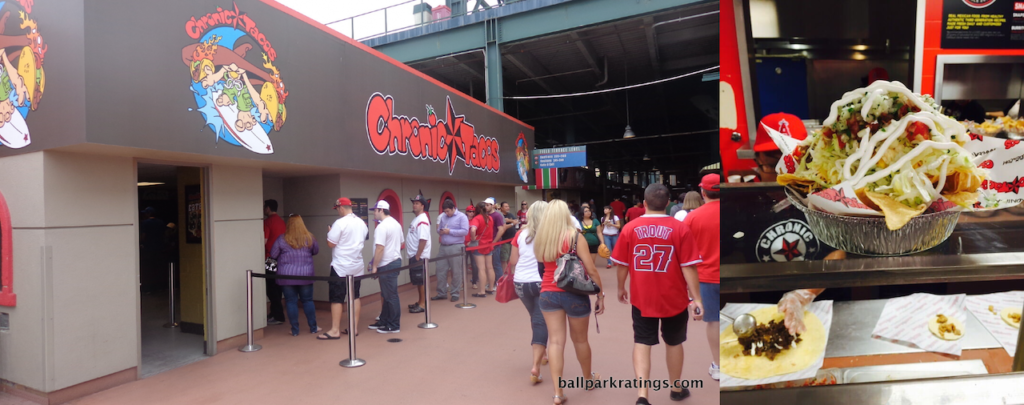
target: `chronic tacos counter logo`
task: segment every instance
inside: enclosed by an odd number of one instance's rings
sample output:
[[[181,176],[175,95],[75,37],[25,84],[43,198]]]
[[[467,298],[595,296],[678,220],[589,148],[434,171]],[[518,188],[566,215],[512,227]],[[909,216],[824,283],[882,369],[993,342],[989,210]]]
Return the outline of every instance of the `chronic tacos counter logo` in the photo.
[[[474,126],[466,121],[464,115],[456,115],[449,96],[446,101],[446,120],[440,120],[431,106],[427,105],[427,122],[421,122],[418,118],[396,115],[394,105],[394,97],[375,92],[368,101],[366,112],[366,125],[369,142],[373,150],[379,155],[390,154],[411,155],[415,158],[448,164],[449,174],[453,173],[457,160],[462,159],[466,166],[479,170],[497,173],[500,169],[499,146],[496,139],[475,134]]]
[[[274,150],[268,134],[281,130],[287,117],[285,105],[288,93],[276,64],[277,54],[271,43],[253,20],[235,5],[233,9],[216,8],[216,12],[198,18],[194,16],[185,23],[185,33],[196,42],[183,47],[182,60],[189,69],[192,90],[198,110],[218,140],[223,139],[230,144],[243,147],[258,154],[271,154]],[[261,52],[249,52],[256,46]]]
[[[525,136],[521,131],[516,139],[516,155],[517,167],[520,178],[524,183],[528,181],[529,159],[529,152]]]
[[[0,143],[11,148],[22,148],[32,143],[26,120],[30,112],[36,110],[42,98],[45,85],[45,76],[43,68],[44,56],[48,48],[39,32],[36,21],[31,18],[33,0],[20,0],[16,1],[0,1]]]

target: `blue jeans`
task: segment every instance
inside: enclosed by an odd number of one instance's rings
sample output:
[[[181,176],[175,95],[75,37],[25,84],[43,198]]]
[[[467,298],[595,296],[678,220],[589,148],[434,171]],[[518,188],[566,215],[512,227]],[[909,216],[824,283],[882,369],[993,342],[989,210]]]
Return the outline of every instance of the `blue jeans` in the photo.
[[[614,252],[614,248],[616,244],[619,235],[617,234],[615,235],[603,235],[606,247],[608,248],[609,252]],[[614,264],[609,256],[607,260],[609,264]]]
[[[531,344],[541,345],[546,347],[548,338],[548,330],[539,305],[540,291],[541,282],[529,282],[527,283],[514,283],[516,292],[525,306],[530,315],[532,331],[532,339]]]
[[[549,292],[541,292],[539,304],[542,312],[548,312],[565,311],[566,315],[571,318],[583,318],[588,317],[591,311],[591,304],[589,296],[579,295],[566,292]]]
[[[313,298],[313,284],[306,285],[286,285],[280,286],[285,298],[287,318],[291,326],[291,333],[296,336],[299,332],[298,311],[297,301],[301,300],[303,304],[303,310],[307,319],[307,323],[311,333],[315,333],[317,329],[317,323]]]
[[[706,283],[700,282],[700,289],[704,311],[703,320],[706,322],[720,322],[720,299],[719,295],[720,289],[720,284],[714,283]]]
[[[397,279],[400,272],[393,272],[379,276],[379,281],[382,301],[382,305],[379,324],[392,329],[399,329],[401,311],[400,310],[400,302],[397,290],[398,286]],[[402,267],[402,261],[399,259],[391,262],[384,266],[378,268],[378,272],[389,270]]]
[[[500,279],[503,274],[502,264],[500,251],[503,245],[497,245],[492,253],[492,261],[494,269],[495,277],[495,284]]]

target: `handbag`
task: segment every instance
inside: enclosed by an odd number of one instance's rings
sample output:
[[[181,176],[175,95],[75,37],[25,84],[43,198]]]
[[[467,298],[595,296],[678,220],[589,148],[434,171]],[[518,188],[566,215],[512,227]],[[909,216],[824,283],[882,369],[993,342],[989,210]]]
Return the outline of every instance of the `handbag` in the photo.
[[[578,256],[576,248],[577,239],[574,237],[572,246],[569,252],[556,259],[557,267],[555,271],[554,278],[557,287],[567,292],[579,295],[594,295],[600,293],[600,288],[590,277]]]
[[[267,258],[265,261],[265,272],[268,273],[276,273],[277,271],[277,262],[275,259],[271,258]]]
[[[500,303],[507,303],[519,298],[515,290],[513,279],[506,274],[501,277],[498,282],[495,294],[495,299]]]

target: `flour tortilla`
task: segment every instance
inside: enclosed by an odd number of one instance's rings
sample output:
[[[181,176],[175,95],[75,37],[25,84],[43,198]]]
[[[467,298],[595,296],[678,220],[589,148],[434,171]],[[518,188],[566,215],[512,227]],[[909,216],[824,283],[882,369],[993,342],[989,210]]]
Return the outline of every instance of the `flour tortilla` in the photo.
[[[1009,317],[1010,314],[1015,314],[1019,317],[1021,314],[1021,310],[1009,307],[1001,309],[999,316],[1009,325],[1015,328],[1020,328],[1020,322],[1014,323]]]
[[[728,375],[738,378],[752,380],[787,374],[799,371],[811,366],[820,358],[826,347],[824,326],[818,317],[810,311],[804,311],[804,323],[807,330],[800,334],[801,342],[797,343],[795,348],[786,349],[772,360],[762,356],[746,356],[742,354],[743,346],[737,341],[727,343],[720,346],[721,361],[721,371]],[[759,324],[766,324],[770,321],[783,322],[784,315],[778,312],[778,307],[774,305],[751,312]],[[733,340],[737,337],[730,326],[721,335],[721,341]]]
[[[953,323],[958,331],[960,331],[960,336],[949,332],[942,334],[939,333],[939,324],[937,320],[937,316],[933,316],[928,323],[928,329],[933,335],[941,339],[952,341],[961,339],[966,333],[962,321],[953,317],[946,315],[947,323]]]

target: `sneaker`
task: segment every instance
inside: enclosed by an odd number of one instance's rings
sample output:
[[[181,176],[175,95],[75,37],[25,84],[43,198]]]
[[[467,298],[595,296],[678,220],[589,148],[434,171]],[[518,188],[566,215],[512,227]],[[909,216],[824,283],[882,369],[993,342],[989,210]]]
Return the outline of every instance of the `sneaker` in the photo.
[[[407,306],[410,309],[412,309],[418,306],[418,302],[416,303],[414,303]]]
[[[417,302],[417,305],[414,307],[409,309],[409,312],[412,313],[421,313],[425,311],[425,309],[424,308],[419,306]]]
[[[374,319],[377,321],[381,320],[380,319],[380,316],[378,316]]]
[[[670,391],[670,399],[674,401],[681,401],[690,396],[690,392],[688,389],[684,388],[681,392]]]
[[[378,329],[383,327],[382,323],[381,325],[378,318],[378,322],[376,322],[368,326],[369,329]]]
[[[434,301],[443,300],[449,297],[446,296],[448,295],[436,295],[438,296],[431,297],[430,300]]]
[[[391,328],[384,326],[379,326],[381,327],[377,328],[377,333],[386,334],[400,333],[400,329],[396,328]]]
[[[651,405],[650,402],[648,402],[647,398],[642,397],[638,397],[637,402],[636,400],[636,405]]]
[[[272,317],[268,317],[267,322],[268,325],[280,325],[284,323],[285,322],[275,319],[277,318]]]
[[[710,366],[708,371],[710,375],[713,380],[719,381],[720,368],[716,366],[713,362],[711,366]]]

